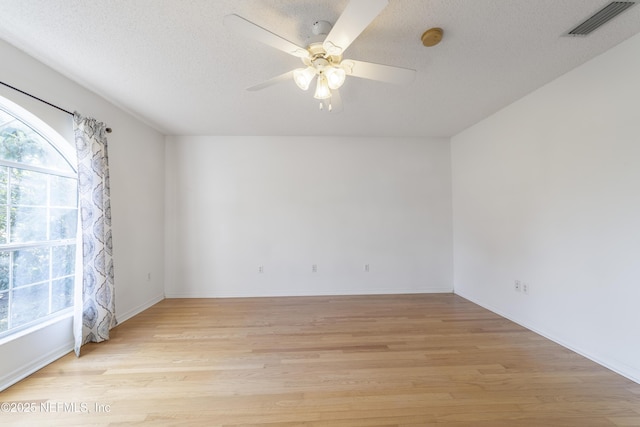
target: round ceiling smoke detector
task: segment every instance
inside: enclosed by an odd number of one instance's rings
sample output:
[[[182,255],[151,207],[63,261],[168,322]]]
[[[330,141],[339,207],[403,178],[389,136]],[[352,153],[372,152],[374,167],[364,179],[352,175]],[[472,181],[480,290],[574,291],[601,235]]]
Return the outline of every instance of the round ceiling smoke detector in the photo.
[[[442,40],[443,34],[443,30],[440,28],[432,28],[427,30],[422,34],[421,38],[423,45],[427,47],[431,47],[436,45]]]

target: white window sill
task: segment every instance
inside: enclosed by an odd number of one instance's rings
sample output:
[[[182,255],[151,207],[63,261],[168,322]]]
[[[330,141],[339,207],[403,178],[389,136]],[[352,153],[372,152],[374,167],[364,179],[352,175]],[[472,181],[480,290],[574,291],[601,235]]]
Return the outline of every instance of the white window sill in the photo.
[[[0,346],[4,344],[24,336],[28,335],[46,327],[59,322],[65,319],[73,317],[73,308],[69,308],[59,313],[56,313],[36,324],[27,327],[23,329],[19,329],[12,333],[11,332],[7,335],[1,338],[0,339]]]

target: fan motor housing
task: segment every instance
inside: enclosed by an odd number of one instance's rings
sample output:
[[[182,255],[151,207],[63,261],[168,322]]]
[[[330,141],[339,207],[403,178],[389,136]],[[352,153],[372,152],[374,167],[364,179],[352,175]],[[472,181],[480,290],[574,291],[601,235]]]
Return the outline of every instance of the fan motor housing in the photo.
[[[322,43],[313,43],[308,46],[308,50],[310,55],[308,58],[302,58],[303,63],[308,66],[313,66],[317,69],[316,63],[324,68],[325,67],[331,65],[336,65],[340,63],[342,59],[342,55],[329,55],[325,49]],[[323,64],[321,60],[327,62]]]

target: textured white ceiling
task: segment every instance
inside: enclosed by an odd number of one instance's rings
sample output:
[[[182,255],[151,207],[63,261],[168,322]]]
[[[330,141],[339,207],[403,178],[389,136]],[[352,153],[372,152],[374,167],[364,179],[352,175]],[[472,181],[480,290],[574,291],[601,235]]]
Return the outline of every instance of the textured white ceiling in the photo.
[[[0,0],[0,37],[166,133],[188,135],[328,135],[451,136],[635,34],[640,32],[640,6],[635,6],[584,39],[562,35],[610,1],[603,0],[391,0],[386,8],[349,48],[344,57],[416,69],[418,74],[412,85],[401,87],[349,77],[341,92],[345,111],[338,113],[319,112],[311,91],[303,92],[291,81],[256,92],[247,92],[245,88],[300,66],[299,59],[229,31],[222,23],[224,15],[236,13],[291,40],[303,44],[315,20],[335,21],[347,4],[345,0]],[[420,35],[434,25],[444,28],[444,41],[432,49],[421,46]]]

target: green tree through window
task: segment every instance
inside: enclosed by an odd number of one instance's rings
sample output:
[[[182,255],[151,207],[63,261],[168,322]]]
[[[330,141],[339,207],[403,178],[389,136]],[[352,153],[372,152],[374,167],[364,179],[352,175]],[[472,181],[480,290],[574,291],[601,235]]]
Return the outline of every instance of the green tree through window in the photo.
[[[77,175],[69,160],[62,153],[62,145],[66,143],[61,137],[49,129],[42,131],[44,124],[24,120],[18,109],[0,98],[0,179],[0,337],[34,324],[71,307],[73,303],[73,296],[76,246],[75,242],[77,222]]]

